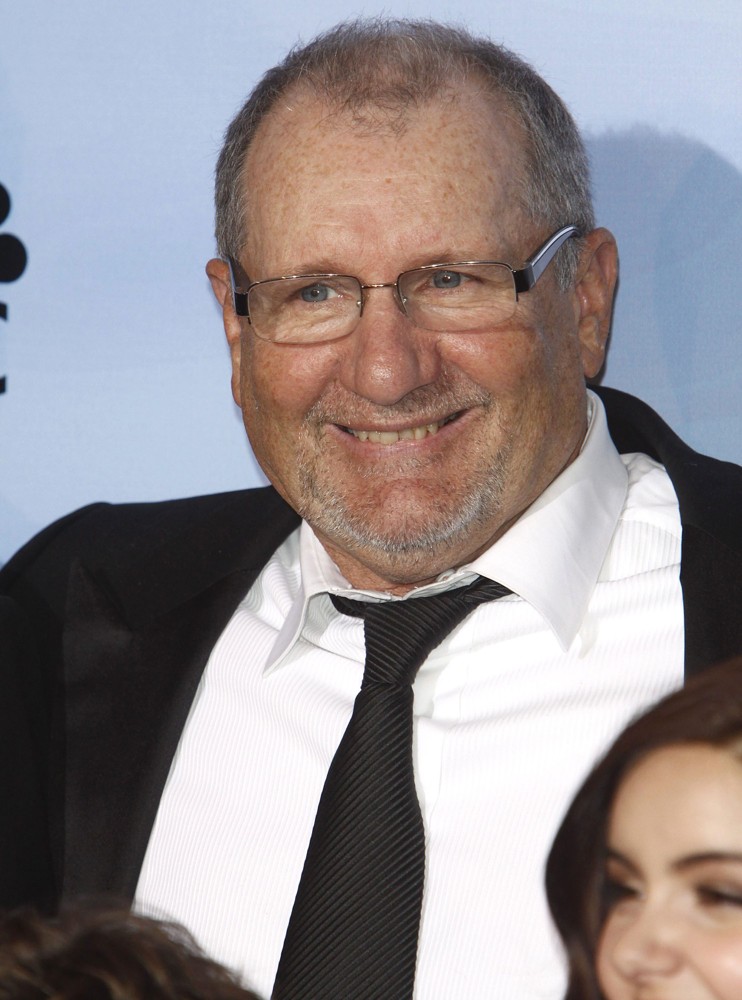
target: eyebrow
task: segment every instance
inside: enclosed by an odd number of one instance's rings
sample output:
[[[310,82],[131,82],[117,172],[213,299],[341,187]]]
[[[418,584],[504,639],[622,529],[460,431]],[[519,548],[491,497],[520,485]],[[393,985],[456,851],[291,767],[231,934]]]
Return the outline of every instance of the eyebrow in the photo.
[[[502,258],[498,257],[476,255],[473,251],[453,251],[449,248],[443,248],[439,253],[426,255],[419,258],[419,262],[406,265],[400,273],[428,266],[476,260],[491,260],[500,262]],[[323,257],[308,262],[304,261],[295,265],[294,269],[283,271],[282,275],[309,275],[340,274],[346,275],[352,273],[344,269],[339,270],[330,258]]]
[[[671,869],[680,872],[708,863],[742,863],[742,852],[730,851],[705,851],[684,856],[672,862]],[[622,865],[630,872],[635,875],[641,875],[640,871],[632,861],[620,852],[609,848],[606,855],[606,862],[614,861]]]
[[[727,862],[742,863],[742,853],[731,851],[708,851],[689,855],[681,858],[674,862],[672,866],[675,871],[683,871],[698,865],[709,863]]]
[[[314,259],[311,263],[301,262],[295,265],[292,269],[283,271],[282,274],[299,276],[303,275],[324,274],[347,274],[346,270],[340,270],[331,262],[329,258]]]
[[[621,865],[630,871],[634,875],[638,875],[640,874],[639,870],[630,859],[618,851],[608,848],[606,855],[606,862],[615,862]]]

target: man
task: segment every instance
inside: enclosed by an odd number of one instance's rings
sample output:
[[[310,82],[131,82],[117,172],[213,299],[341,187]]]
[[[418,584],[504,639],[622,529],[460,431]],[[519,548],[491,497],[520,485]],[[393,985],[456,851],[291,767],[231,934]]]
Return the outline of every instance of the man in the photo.
[[[594,225],[584,151],[576,127],[556,95],[521,60],[487,41],[435,25],[377,21],[339,26],[268,73],[229,128],[217,170],[217,258],[206,269],[223,314],[232,360],[232,386],[249,438],[273,489],[150,505],[94,506],[47,529],[7,566],[2,583],[34,618],[48,667],[65,678],[51,750],[52,834],[60,889],[66,896],[107,890],[185,923],[215,957],[242,970],[260,993],[271,991],[325,780],[362,684],[364,624],[337,611],[328,593],[382,600],[450,591],[483,576],[513,593],[477,607],[426,659],[415,678],[414,769],[425,834],[425,875],[415,973],[416,997],[557,997],[563,979],[541,894],[541,865],[563,807],[596,753],[629,716],[692,672],[741,649],[741,470],[692,453],[645,405],[622,394],[585,389],[603,363],[618,265],[614,237]],[[371,983],[366,996],[409,996]]]

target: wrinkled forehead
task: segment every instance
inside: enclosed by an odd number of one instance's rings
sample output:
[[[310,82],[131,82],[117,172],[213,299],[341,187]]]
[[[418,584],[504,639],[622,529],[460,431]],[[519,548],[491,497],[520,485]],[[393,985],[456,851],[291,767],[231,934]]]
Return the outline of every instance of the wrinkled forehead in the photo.
[[[521,128],[505,102],[485,93],[479,86],[442,92],[433,99],[410,106],[380,107],[376,104],[350,108],[333,106],[305,89],[295,89],[282,98],[261,123],[246,158],[242,181],[246,247],[257,253],[262,242],[279,227],[290,228],[311,221],[326,227],[332,216],[349,221],[354,209],[359,218],[381,212],[388,218],[408,227],[456,203],[477,213],[519,216],[525,171],[525,158]]]

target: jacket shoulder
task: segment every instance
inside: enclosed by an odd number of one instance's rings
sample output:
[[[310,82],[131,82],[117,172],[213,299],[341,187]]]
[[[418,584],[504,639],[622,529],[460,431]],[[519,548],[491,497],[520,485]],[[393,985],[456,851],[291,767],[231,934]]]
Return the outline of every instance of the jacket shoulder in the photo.
[[[21,548],[0,571],[0,594],[8,594],[24,605],[34,608],[40,604],[62,616],[66,595],[66,589],[71,567],[79,561],[93,567],[104,567],[124,576],[133,568],[165,558],[218,556],[227,547],[234,549],[236,536],[249,548],[256,548],[258,559],[262,554],[261,539],[265,537],[268,549],[274,535],[279,536],[297,517],[271,487],[155,502],[118,504],[96,503],[72,512],[44,529]]]
[[[717,538],[742,553],[742,467],[734,463],[717,459],[694,450],[648,405],[630,394],[606,387],[590,386],[604,402],[611,438],[620,453],[642,452],[664,465],[677,493],[684,529],[691,526]]]

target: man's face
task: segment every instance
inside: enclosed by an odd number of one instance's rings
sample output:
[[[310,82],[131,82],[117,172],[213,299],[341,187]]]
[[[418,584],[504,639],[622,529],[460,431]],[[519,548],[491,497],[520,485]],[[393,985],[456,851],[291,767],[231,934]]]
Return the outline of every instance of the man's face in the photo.
[[[608,318],[589,315],[596,290],[559,292],[551,266],[534,290],[520,298],[515,314],[505,325],[478,333],[429,332],[416,327],[399,311],[390,289],[369,290],[359,327],[341,340],[309,345],[272,344],[257,338],[246,320],[235,317],[227,291],[226,265],[211,261],[208,271],[222,304],[233,364],[233,387],[255,455],[277,490],[309,523],[350,583],[401,593],[486,550],[577,454],[586,426],[585,376],[600,368]],[[262,124],[247,159],[247,242],[240,260],[251,281],[292,274],[335,272],[356,275],[364,283],[393,282],[401,271],[432,263],[478,259],[501,260],[517,266],[551,233],[525,220],[516,207],[523,169],[518,133],[509,118],[473,91],[410,113],[403,131],[363,129],[306,94],[293,95]]]

